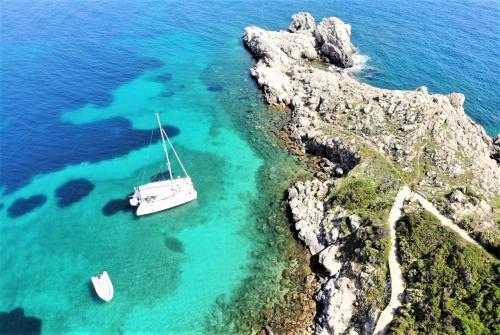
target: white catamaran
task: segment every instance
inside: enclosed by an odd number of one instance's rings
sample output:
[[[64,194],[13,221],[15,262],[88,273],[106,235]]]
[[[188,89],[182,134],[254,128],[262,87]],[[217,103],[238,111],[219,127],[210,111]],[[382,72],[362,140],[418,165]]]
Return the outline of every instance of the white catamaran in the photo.
[[[153,182],[134,188],[134,193],[130,198],[130,205],[137,207],[137,216],[153,213],[171,208],[196,199],[197,193],[191,179],[188,174],[169,138],[167,134],[164,130],[161,124],[160,118],[157,112],[156,116],[160,131],[163,147],[167,162],[168,173],[170,178],[168,179]],[[171,148],[184,173],[185,177],[172,178],[171,163],[167,149],[166,140]]]

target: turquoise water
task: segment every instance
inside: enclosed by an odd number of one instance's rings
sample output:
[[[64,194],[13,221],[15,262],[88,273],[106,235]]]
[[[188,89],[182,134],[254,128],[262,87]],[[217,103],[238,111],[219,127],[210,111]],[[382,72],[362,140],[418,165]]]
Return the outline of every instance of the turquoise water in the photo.
[[[271,171],[289,160],[281,150],[254,139],[260,132],[249,128],[245,117],[256,118],[264,111],[258,92],[247,72],[253,61],[240,43],[243,27],[252,24],[274,29],[286,28],[292,13],[307,9],[317,17],[337,15],[353,25],[353,41],[369,59],[360,78],[377,86],[411,89],[424,84],[436,92],[463,91],[467,96],[467,112],[493,135],[499,132],[498,61],[498,5],[493,2],[449,2],[429,1],[403,5],[391,1],[371,2],[271,2],[109,2],[35,3],[28,6],[20,2],[2,2],[1,176],[0,237],[1,248],[0,311],[8,312],[20,306],[27,315],[40,319],[43,333],[141,333],[204,334],[207,316],[213,313],[218,298],[227,301],[255,271],[253,254],[267,237],[255,229],[270,200],[263,196],[269,184],[259,178],[263,170]],[[124,201],[133,187],[156,175],[163,153],[157,141],[149,146],[154,111],[159,113],[198,190],[199,200],[152,216],[136,218]],[[89,286],[89,276],[107,269],[116,288],[113,303],[101,304]]]

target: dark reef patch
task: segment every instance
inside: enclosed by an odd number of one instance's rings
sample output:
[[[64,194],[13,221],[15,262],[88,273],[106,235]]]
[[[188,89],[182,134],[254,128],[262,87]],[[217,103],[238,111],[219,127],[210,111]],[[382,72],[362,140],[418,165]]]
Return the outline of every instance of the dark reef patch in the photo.
[[[127,212],[131,210],[131,207],[127,199],[123,199],[119,198],[121,199],[114,199],[109,201],[104,205],[102,209],[102,213],[106,216],[111,216],[119,212]]]
[[[46,196],[41,194],[37,194],[28,198],[21,198],[16,200],[8,209],[8,213],[10,217],[15,218],[26,214],[43,205],[47,200]]]
[[[184,252],[184,248],[182,242],[179,240],[175,238],[170,237],[166,236],[164,241],[167,248],[175,252],[182,253]]]
[[[41,334],[42,320],[35,317],[25,316],[23,308],[18,307],[9,312],[0,312],[0,334],[5,335],[10,334],[14,335],[21,334],[25,335],[30,334]]]
[[[57,198],[57,202],[58,206],[62,208],[67,207],[79,201],[83,198],[87,196],[95,187],[93,183],[88,180],[83,178],[74,179],[67,182],[56,189],[55,193]]]
[[[171,73],[165,73],[160,75],[159,75],[155,77],[155,81],[162,82],[167,82],[171,80],[173,76]]]
[[[223,86],[219,84],[215,84],[215,85],[208,86],[207,89],[208,91],[213,92],[219,92],[223,91]]]
[[[129,120],[122,118],[113,118],[107,120],[78,125],[58,121],[54,123],[51,130],[43,133],[43,141],[37,136],[23,136],[23,147],[37,148],[34,150],[25,150],[21,156],[18,150],[4,150],[1,165],[2,173],[0,177],[0,184],[6,186],[6,192],[9,193],[27,184],[34,175],[60,170],[68,165],[79,164],[83,162],[97,162],[125,155],[131,151],[149,145],[151,136],[151,130],[138,130],[133,128]],[[19,148],[19,136],[3,136],[2,141],[2,148]],[[178,128],[164,125],[164,129],[171,138],[181,133]],[[156,131],[153,141],[158,141],[160,137]],[[36,124],[41,121],[32,121]],[[25,128],[20,126],[20,131]],[[18,124],[12,124],[13,128]],[[27,134],[32,130],[26,130]]]
[[[171,91],[166,91],[160,94],[160,96],[164,98],[168,98],[174,96],[175,94],[175,92]]]

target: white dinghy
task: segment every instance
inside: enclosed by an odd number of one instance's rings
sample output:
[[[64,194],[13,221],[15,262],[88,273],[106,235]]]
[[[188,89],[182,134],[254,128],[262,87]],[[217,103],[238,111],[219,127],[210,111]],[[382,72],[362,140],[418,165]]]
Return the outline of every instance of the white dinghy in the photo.
[[[91,277],[91,280],[98,296],[103,300],[107,302],[112,300],[114,293],[114,289],[109,276],[107,272],[105,271],[102,273],[98,274],[95,276]]]
[[[188,174],[169,138],[167,134],[164,130],[161,124],[160,118],[157,112],[156,116],[159,127],[169,175],[169,179],[153,182],[134,188],[134,193],[130,198],[130,206],[138,207],[136,213],[139,216],[157,212],[181,205],[197,198],[197,193],[191,179]],[[171,148],[185,176],[174,179],[172,175],[171,164],[167,148],[166,141]]]

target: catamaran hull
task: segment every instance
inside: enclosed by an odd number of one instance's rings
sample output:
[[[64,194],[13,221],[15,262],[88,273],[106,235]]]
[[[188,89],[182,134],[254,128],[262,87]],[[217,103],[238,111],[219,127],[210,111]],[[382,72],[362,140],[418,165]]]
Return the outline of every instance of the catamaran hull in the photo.
[[[191,178],[187,177],[185,178],[178,178],[178,179],[153,182],[136,188],[133,196],[131,197],[130,202],[131,206],[138,206],[136,213],[139,216],[154,213],[178,206],[196,199],[197,197],[197,193],[192,183]]]
[[[159,115],[157,112],[156,116],[161,135],[163,148],[167,163],[167,168],[169,175],[169,179],[160,181],[152,182],[135,188],[133,196],[130,197],[130,205],[134,207],[138,206],[136,213],[140,216],[165,210],[191,201],[197,199],[197,193],[191,180],[167,134],[162,127]],[[181,168],[184,173],[185,177],[174,179],[171,167],[171,161],[167,150],[166,141],[169,144]]]
[[[175,198],[167,199],[158,201],[157,203],[151,204],[144,203],[140,204],[137,210],[136,214],[139,216],[150,214],[161,211],[169,209],[183,204],[195,200],[197,197],[197,192],[195,191],[187,194],[177,195],[176,194]]]

